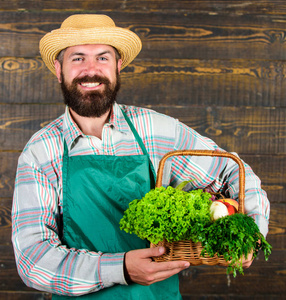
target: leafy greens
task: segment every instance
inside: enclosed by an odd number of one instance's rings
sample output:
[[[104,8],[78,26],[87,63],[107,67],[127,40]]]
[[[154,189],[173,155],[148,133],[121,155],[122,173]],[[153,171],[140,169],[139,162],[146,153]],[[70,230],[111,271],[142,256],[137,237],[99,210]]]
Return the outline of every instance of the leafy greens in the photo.
[[[205,193],[201,190],[195,190],[189,193],[170,187],[161,187],[153,189],[149,192],[140,200],[136,199],[131,202],[123,217],[120,221],[120,228],[130,233],[134,233],[142,239],[146,239],[155,244],[165,239],[170,242],[188,239],[195,239],[199,232],[203,231],[206,226],[210,224],[210,214],[209,209],[211,202],[209,193]]]

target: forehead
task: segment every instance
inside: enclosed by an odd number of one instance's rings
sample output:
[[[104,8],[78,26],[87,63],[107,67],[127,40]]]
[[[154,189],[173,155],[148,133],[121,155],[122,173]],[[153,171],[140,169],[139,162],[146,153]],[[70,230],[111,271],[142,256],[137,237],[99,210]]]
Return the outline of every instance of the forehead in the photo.
[[[67,57],[71,55],[76,55],[80,54],[85,55],[99,55],[103,53],[108,54],[114,55],[115,57],[115,50],[112,46],[101,44],[90,44],[86,45],[79,45],[68,47],[65,52],[65,56]]]

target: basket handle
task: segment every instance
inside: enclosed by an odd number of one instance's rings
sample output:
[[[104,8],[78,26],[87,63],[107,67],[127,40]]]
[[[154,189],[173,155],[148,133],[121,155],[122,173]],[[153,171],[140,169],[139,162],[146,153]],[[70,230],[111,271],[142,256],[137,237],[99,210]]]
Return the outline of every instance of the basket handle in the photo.
[[[244,213],[244,209],[245,187],[245,170],[244,166],[242,162],[238,157],[231,153],[221,151],[205,150],[177,150],[175,151],[171,151],[164,155],[162,159],[160,160],[157,174],[156,185],[154,186],[158,187],[162,186],[162,182],[163,172],[165,161],[169,158],[173,156],[184,156],[188,155],[201,156],[206,156],[225,157],[230,158],[236,162],[238,164],[239,168],[239,195],[238,193],[239,207],[238,212],[243,213]]]

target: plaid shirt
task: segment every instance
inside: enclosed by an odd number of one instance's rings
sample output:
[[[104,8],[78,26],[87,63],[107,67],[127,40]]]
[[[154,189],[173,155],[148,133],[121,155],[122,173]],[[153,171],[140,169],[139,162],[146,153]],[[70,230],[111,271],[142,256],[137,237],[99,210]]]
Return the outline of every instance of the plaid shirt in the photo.
[[[15,185],[12,213],[13,230],[12,237],[18,270],[22,279],[28,286],[48,292],[65,295],[79,295],[99,290],[117,284],[126,284],[123,272],[123,265],[124,253],[109,253],[93,252],[86,249],[68,249],[61,241],[62,176],[62,163],[64,138],[67,143],[70,156],[77,155],[135,155],[142,154],[141,150],[124,118],[120,107],[124,110],[132,122],[143,141],[156,171],[163,155],[172,150],[193,149],[222,150],[211,140],[202,136],[192,129],[175,119],[147,109],[130,106],[119,105],[115,103],[109,122],[104,125],[101,140],[95,137],[84,135],[72,119],[67,108],[63,115],[35,134],[26,145],[19,159]],[[187,156],[168,159],[165,165],[163,180],[163,186],[171,185],[175,186],[182,181],[191,179],[192,188],[208,187],[212,191],[223,191],[231,197],[238,198],[238,166],[230,159],[224,158]],[[268,230],[269,204],[266,194],[261,188],[259,179],[253,172],[249,166],[245,164],[246,174],[246,190],[245,207],[246,213],[254,218],[262,233],[266,236]]]

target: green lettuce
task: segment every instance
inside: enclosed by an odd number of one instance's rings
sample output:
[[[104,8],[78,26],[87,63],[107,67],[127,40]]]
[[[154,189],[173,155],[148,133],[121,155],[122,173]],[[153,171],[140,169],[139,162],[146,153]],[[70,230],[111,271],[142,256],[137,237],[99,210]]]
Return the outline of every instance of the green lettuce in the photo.
[[[123,217],[120,221],[120,228],[129,233],[133,233],[142,239],[146,239],[155,244],[162,240],[166,240],[170,242],[188,239],[192,239],[194,241],[198,241],[198,237],[211,222],[210,215],[211,195],[199,189],[187,192],[170,187],[165,188],[163,187],[156,188],[147,193],[142,199],[136,199],[131,202]]]

